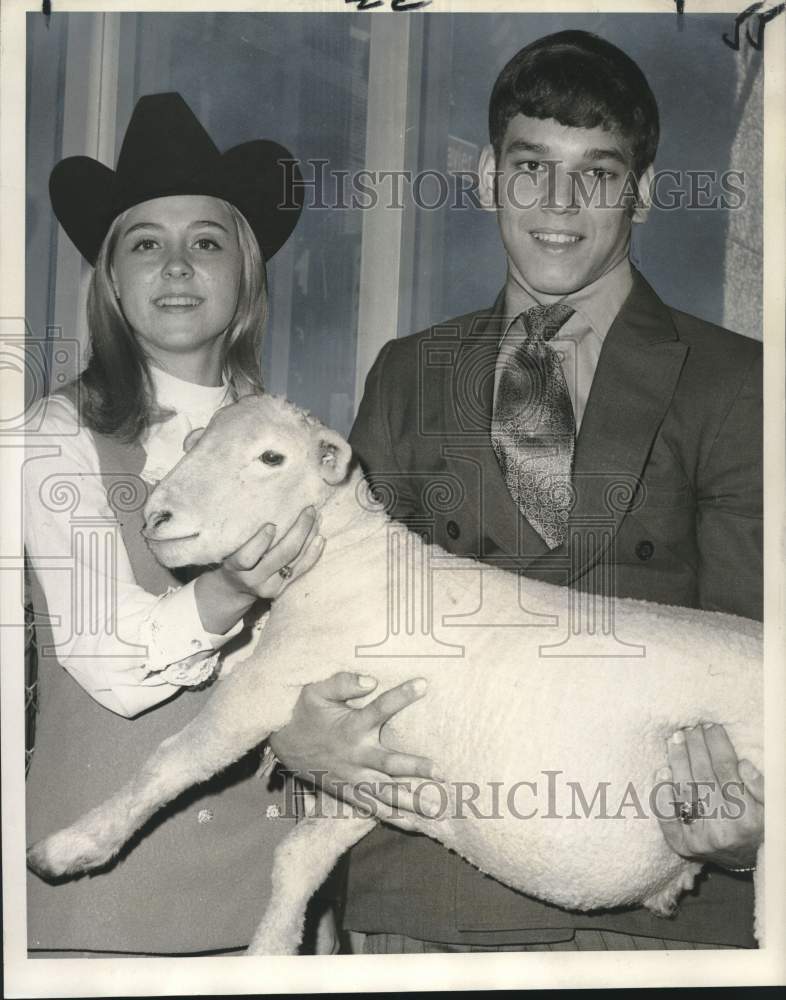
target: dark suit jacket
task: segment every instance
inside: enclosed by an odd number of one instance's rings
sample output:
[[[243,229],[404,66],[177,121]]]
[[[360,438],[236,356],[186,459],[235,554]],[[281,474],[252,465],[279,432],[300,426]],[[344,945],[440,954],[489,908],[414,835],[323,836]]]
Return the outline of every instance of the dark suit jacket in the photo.
[[[489,440],[495,359],[501,330],[496,308],[462,317],[385,345],[371,371],[350,442],[372,481],[392,497],[391,513],[448,550],[510,568],[532,577],[592,592],[762,617],[762,463],[761,344],[666,307],[637,272],[632,290],[605,339],[577,442],[574,469],[575,500],[567,545],[551,552],[518,511],[507,490]],[[568,913],[524,896],[494,881],[429,839],[386,828],[376,830],[351,851],[345,926],[358,930],[400,933],[427,940],[495,944],[560,939],[567,928],[592,927],[694,941],[753,945],[750,884],[747,878],[713,869],[668,922],[640,909],[588,916]]]

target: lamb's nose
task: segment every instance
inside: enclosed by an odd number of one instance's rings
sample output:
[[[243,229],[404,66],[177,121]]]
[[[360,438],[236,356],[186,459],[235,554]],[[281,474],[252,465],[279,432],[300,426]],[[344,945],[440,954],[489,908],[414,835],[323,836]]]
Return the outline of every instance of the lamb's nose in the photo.
[[[165,509],[161,510],[155,510],[150,513],[145,523],[145,532],[153,532],[172,519],[172,511]]]

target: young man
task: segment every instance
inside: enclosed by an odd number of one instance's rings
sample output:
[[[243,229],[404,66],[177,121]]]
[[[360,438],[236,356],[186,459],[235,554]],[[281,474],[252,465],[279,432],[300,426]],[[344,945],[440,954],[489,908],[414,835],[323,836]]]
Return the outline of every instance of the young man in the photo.
[[[481,191],[486,205],[496,211],[509,266],[505,288],[492,308],[385,345],[372,369],[350,442],[373,483],[395,472],[394,516],[429,524],[433,541],[447,549],[609,598],[616,595],[762,617],[761,345],[666,307],[628,260],[632,224],[645,222],[659,130],[656,102],[640,69],[622,51],[588,32],[566,31],[539,40],[520,51],[502,71],[490,99],[490,142],[480,158]],[[698,888],[684,898],[676,916],[667,922],[641,908],[590,915],[565,912],[508,889],[427,838],[381,826],[351,851],[345,928],[365,933],[366,951],[753,946],[750,876],[737,872],[752,865],[763,828],[760,777],[739,764],[721,725],[678,735],[664,751],[676,780],[746,777],[746,816],[730,830],[709,819],[663,822],[664,835],[678,853],[714,862]],[[425,486],[445,477],[462,483],[463,501],[447,514],[429,508]],[[549,449],[533,438],[532,413],[549,432]],[[429,344],[442,349],[441,364],[429,363]]]

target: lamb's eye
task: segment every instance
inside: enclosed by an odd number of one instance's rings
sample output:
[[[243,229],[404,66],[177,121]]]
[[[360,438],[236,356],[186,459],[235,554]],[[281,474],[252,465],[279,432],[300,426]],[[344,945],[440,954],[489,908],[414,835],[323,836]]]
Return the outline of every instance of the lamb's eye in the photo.
[[[276,466],[280,465],[284,462],[285,456],[277,452],[271,450],[267,450],[259,456],[259,460],[264,464],[271,466]]]

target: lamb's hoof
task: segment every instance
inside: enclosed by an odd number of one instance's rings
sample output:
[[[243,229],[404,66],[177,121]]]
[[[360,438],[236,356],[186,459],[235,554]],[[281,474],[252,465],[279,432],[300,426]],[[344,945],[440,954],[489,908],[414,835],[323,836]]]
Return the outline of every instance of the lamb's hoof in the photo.
[[[27,863],[29,869],[44,879],[51,880],[75,876],[104,865],[111,857],[91,837],[66,830],[61,831],[39,841],[27,850]]]

